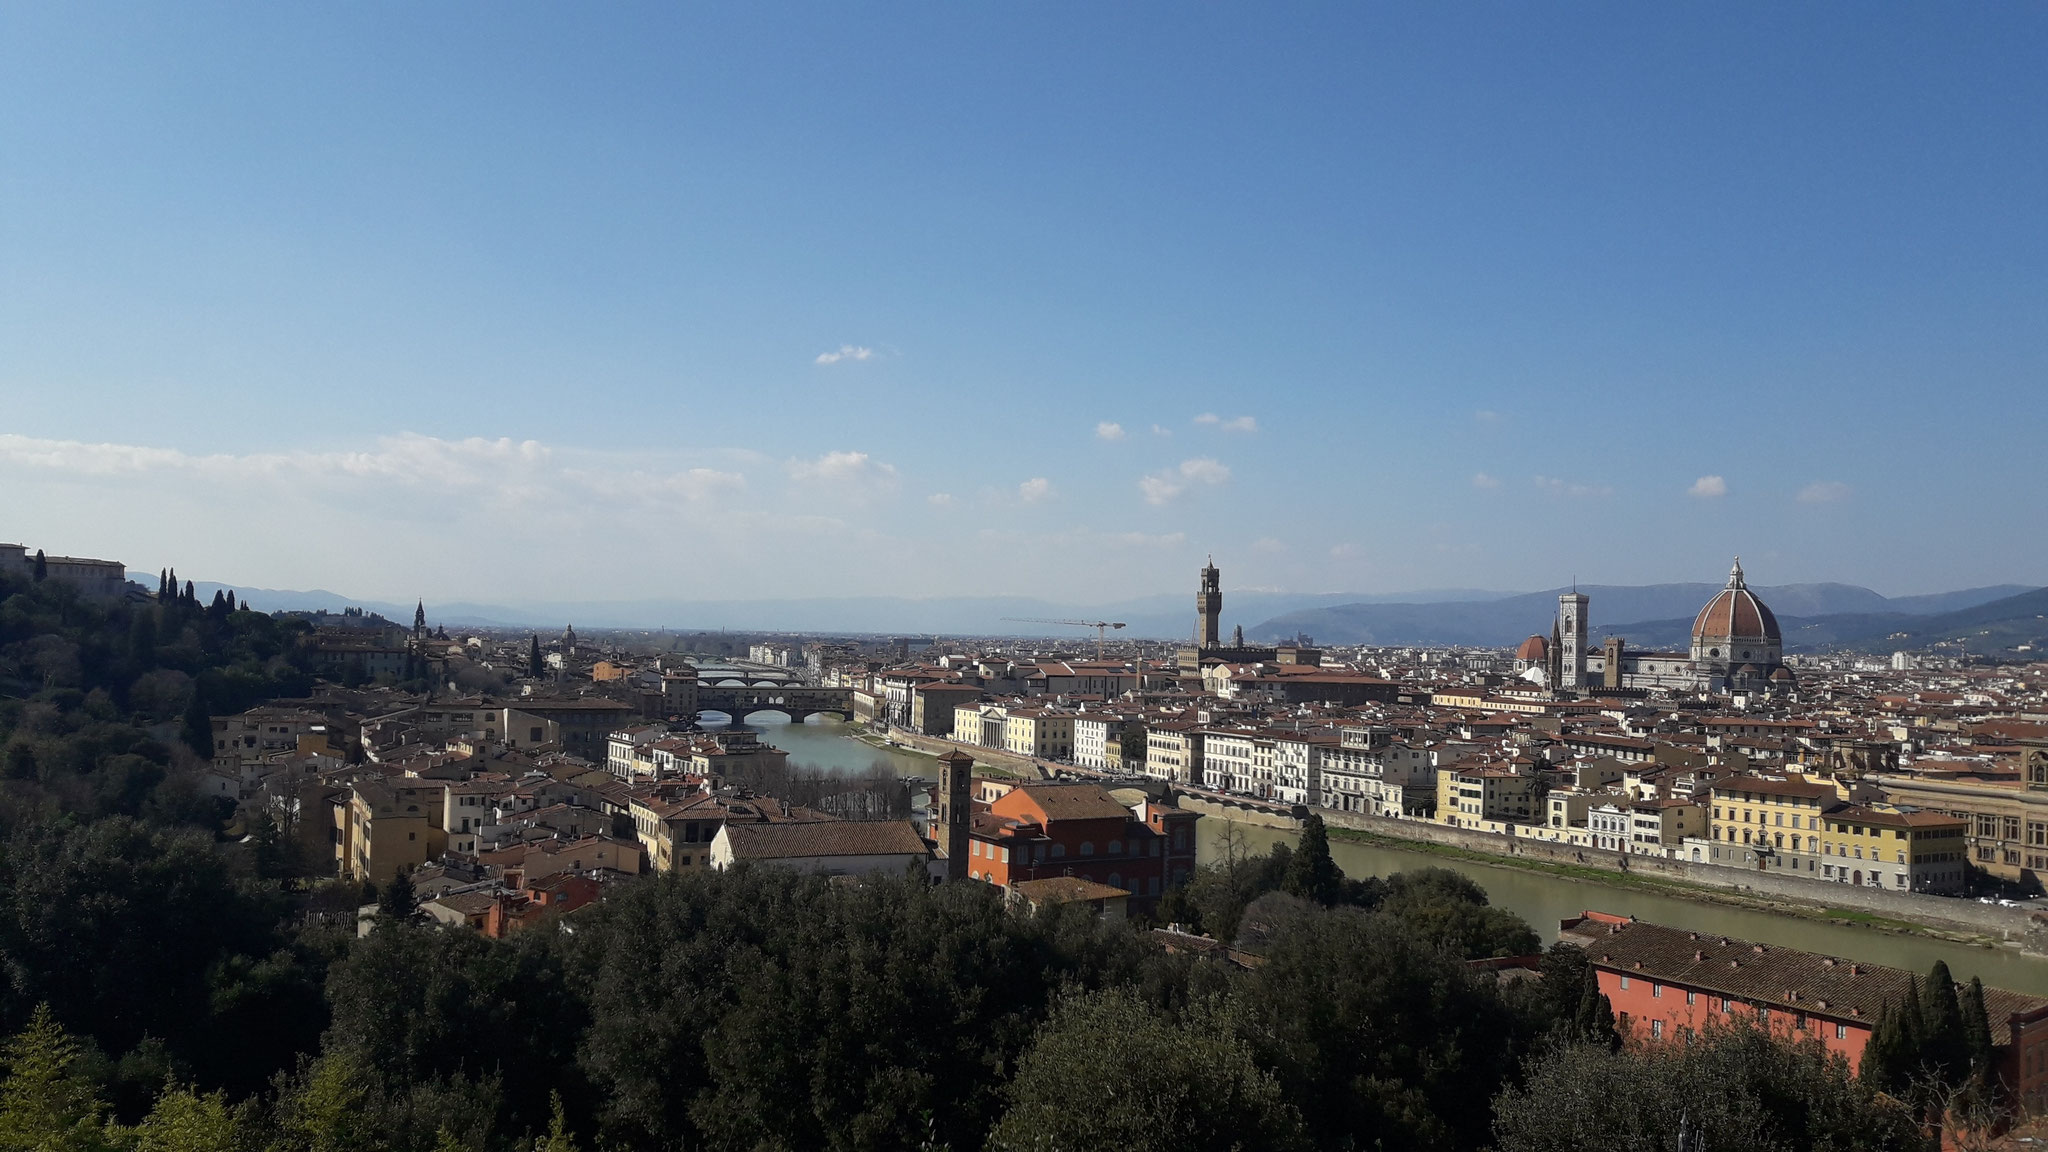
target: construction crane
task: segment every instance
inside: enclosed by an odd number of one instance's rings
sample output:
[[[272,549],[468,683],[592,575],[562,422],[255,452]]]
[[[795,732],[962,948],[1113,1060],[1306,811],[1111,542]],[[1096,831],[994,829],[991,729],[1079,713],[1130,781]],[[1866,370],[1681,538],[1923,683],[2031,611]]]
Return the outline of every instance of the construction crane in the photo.
[[[1092,621],[1065,619],[1028,618],[1002,618],[1007,622],[1014,622],[1083,627],[1092,627],[1098,631],[1098,661],[1104,660],[1104,634],[1107,629],[1122,629],[1126,627],[1125,622]]]

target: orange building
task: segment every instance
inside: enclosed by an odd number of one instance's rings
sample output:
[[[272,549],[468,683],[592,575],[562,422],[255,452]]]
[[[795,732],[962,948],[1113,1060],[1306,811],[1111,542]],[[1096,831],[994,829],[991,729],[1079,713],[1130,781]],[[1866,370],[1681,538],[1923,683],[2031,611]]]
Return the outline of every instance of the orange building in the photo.
[[[1064,876],[1093,881],[1131,893],[1133,908],[1149,908],[1169,886],[1193,874],[1196,852],[1196,814],[1145,802],[1134,810],[1119,803],[1097,784],[1025,784],[1011,789],[986,806],[976,805],[968,836],[966,876],[1007,888],[1024,881]]]
[[[1640,922],[1624,916],[1588,911],[1560,924],[1560,940],[1582,947],[1626,1037],[1651,1040],[1684,1038],[1718,1021],[1746,1020],[1790,1040],[1814,1039],[1845,1057],[1853,1071],[1883,1009],[1903,998],[1914,974],[1901,969]],[[1985,988],[1985,1001],[2002,1080],[2030,1113],[2048,1110],[2048,1000],[2000,989]]]

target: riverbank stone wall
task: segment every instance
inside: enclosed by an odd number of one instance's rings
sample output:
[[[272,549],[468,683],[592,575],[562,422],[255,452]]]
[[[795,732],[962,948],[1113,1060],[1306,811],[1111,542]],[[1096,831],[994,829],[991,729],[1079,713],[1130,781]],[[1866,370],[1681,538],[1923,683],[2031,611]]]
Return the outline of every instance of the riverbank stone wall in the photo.
[[[1678,860],[1595,851],[1531,838],[1513,837],[1428,822],[1317,809],[1327,827],[1353,830],[1396,840],[1443,845],[1486,855],[1595,868],[1622,874],[1657,877],[1753,897],[1789,901],[1812,907],[1846,909],[1937,928],[1980,934],[2015,944],[2030,953],[2048,955],[2048,915],[2027,907],[2008,908],[1967,899],[1885,891],[1773,873]],[[1268,828],[1299,830],[1300,820],[1264,806],[1242,806],[1182,793],[1175,798],[1181,807],[1210,816]]]

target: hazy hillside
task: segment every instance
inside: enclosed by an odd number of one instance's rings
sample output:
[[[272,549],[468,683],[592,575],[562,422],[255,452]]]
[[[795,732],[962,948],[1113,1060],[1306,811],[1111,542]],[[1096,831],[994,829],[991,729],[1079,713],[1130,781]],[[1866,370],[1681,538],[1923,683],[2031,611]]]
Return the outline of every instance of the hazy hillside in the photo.
[[[1247,632],[1263,640],[1306,631],[1324,643],[1509,645],[1529,635],[1549,633],[1560,589],[1482,602],[1453,604],[1343,604],[1288,613],[1268,620]],[[2010,597],[2010,585],[1891,600],[1867,588],[1835,582],[1754,588],[1786,628],[1788,644],[1793,642],[1790,620],[1800,620],[1802,628],[1818,619],[1851,616],[1860,618],[1840,634],[1877,639],[1898,629],[1898,622],[1962,608],[1970,611]],[[1580,586],[1589,599],[1589,618],[1595,636],[1618,631],[1635,644],[1664,647],[1685,642],[1696,612],[1721,588],[1721,584],[1691,583],[1629,587]],[[1813,644],[1842,643],[1846,640],[1822,640],[1814,633]]]

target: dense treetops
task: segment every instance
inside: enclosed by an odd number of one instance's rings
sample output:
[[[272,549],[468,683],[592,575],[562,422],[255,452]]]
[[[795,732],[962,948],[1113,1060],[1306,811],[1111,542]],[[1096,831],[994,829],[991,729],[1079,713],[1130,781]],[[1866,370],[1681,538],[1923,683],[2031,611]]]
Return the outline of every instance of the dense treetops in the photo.
[[[1474,951],[1392,901],[1325,907],[1276,891],[1294,909],[1263,938],[1264,963],[1248,970],[1165,951],[1135,927],[1098,921],[1079,908],[1021,916],[987,885],[931,885],[913,876],[847,885],[770,868],[623,883],[603,903],[503,941],[387,917],[366,937],[293,919],[285,895],[226,864],[190,833],[153,832],[117,821],[65,831],[21,830],[6,844],[0,943],[11,976],[5,1010],[20,1044],[71,1056],[10,1064],[35,1090],[0,1094],[0,1131],[66,1132],[141,1148],[142,1130],[201,1132],[210,1147],[256,1149],[511,1149],[531,1146],[730,1149],[1067,1148],[1083,1149],[1542,1148],[1558,1129],[1536,1121],[1526,1085],[1569,1083],[1578,1129],[1611,1113],[1610,1096],[1572,1075],[1630,1080],[1649,1052],[1616,1049],[1611,1017],[1578,950],[1560,945],[1542,957],[1543,979],[1504,984],[1463,962]],[[1728,1114],[1739,1133],[1812,1097],[1849,1148],[1903,1148],[1875,1090],[1815,1048],[1743,1083],[1793,1085]],[[1386,887],[1468,904],[1472,891],[1430,877],[1387,880]]]
[[[216,827],[224,814],[196,797],[188,772],[212,753],[209,714],[235,713],[276,697],[303,695],[313,683],[302,649],[307,626],[231,606],[224,595],[210,608],[183,592],[173,595],[167,572],[157,602],[104,604],[81,599],[67,584],[0,578],[0,823],[61,814],[145,816],[160,823]]]

